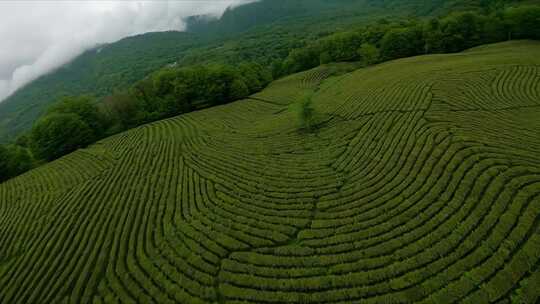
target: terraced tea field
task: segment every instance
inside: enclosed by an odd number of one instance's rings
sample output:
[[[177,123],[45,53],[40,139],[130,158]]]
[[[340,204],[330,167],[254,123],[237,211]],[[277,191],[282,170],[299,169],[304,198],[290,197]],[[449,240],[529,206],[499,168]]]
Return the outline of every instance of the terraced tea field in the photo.
[[[423,56],[391,62],[332,77],[334,67],[323,67],[280,80],[252,98],[154,123],[118,135],[0,185],[0,303],[457,303],[538,303],[540,295],[540,55],[540,42],[514,42],[477,48],[460,54]],[[313,133],[299,132],[295,103],[311,92],[319,129]]]

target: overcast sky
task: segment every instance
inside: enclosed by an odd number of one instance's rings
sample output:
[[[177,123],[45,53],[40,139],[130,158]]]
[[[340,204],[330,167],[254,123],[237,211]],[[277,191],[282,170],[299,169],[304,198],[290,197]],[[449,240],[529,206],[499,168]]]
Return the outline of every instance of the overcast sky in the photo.
[[[130,1],[27,1],[23,0],[15,1],[0,0],[0,101],[3,100],[17,89],[40,76],[68,62],[85,50],[94,46],[98,43],[113,42],[127,36],[153,31],[180,30],[184,29],[183,17],[200,14],[212,14],[220,16],[228,6],[251,2],[251,0],[198,0],[194,1],[176,0]]]

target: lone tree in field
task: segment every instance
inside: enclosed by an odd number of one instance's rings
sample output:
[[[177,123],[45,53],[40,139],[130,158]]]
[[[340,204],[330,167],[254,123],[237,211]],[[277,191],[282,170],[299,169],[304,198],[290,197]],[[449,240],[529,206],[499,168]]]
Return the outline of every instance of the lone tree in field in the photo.
[[[315,125],[315,121],[314,117],[315,111],[312,105],[312,95],[310,94],[304,97],[300,103],[298,112],[300,125],[301,130],[309,131],[313,131]]]

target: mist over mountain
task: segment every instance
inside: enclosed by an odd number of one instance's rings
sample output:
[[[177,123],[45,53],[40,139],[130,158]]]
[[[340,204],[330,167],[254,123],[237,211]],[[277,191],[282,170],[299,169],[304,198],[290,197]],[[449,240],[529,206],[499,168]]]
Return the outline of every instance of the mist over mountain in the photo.
[[[504,3],[520,3],[524,1],[496,0],[411,0],[407,1],[397,0],[227,0],[218,1],[100,2],[90,2],[81,8],[71,2],[61,2],[56,10],[46,10],[44,5],[33,7],[32,12],[35,22],[24,20],[17,24],[17,16],[29,11],[28,4],[2,2],[3,8],[16,7],[19,11],[2,10],[2,14],[13,15],[1,21],[7,25],[16,24],[20,30],[15,38],[10,26],[0,27],[0,36],[20,43],[27,42],[30,47],[19,47],[8,44],[0,50],[0,99],[10,94],[0,105],[0,142],[12,141],[30,128],[47,107],[63,96],[87,94],[100,99],[117,90],[122,90],[161,68],[171,64],[186,66],[193,64],[255,62],[269,67],[287,57],[291,51],[332,33],[353,29],[364,24],[390,20],[397,22],[413,18],[424,18],[447,14],[453,11],[476,10]],[[68,9],[68,18],[59,13],[59,7]],[[58,43],[46,48],[50,41]],[[34,51],[43,44],[41,52]],[[51,28],[61,29],[56,33]],[[159,33],[147,31],[167,31]]]
[[[184,18],[195,14],[205,14],[219,18],[226,8],[236,5],[251,2],[253,0],[228,0],[224,1],[120,1],[116,2],[94,1],[31,2],[23,1],[3,2],[0,17],[2,24],[0,28],[0,38],[3,44],[0,50],[0,102],[22,86],[70,61],[85,51],[99,44],[114,42],[124,37],[150,32],[173,30],[180,31],[185,29]]]

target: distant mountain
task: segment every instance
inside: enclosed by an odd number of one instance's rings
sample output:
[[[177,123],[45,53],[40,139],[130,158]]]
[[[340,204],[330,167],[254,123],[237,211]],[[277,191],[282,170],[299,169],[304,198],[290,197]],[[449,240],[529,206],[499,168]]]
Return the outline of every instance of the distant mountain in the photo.
[[[212,19],[207,16],[195,16],[188,19],[188,24],[187,31],[200,34],[227,34],[245,31],[253,27],[262,25],[293,17],[307,16],[324,11],[345,8],[351,9],[351,5],[360,5],[364,6],[370,1],[346,0],[335,0],[331,1],[325,0],[298,0],[294,1],[288,0],[274,0],[270,1],[261,1],[231,9],[227,9],[220,19],[216,18]]]

